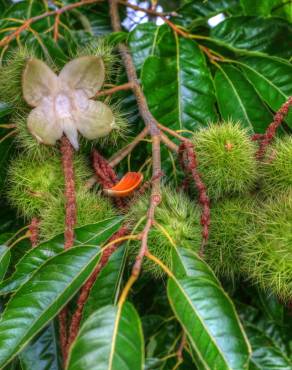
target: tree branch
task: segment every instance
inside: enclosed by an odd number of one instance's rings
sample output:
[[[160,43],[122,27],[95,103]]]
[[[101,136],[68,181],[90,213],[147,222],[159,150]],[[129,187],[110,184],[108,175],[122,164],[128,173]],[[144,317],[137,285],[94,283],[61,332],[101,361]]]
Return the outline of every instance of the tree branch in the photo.
[[[136,98],[140,114],[152,138],[152,172],[153,178],[152,187],[146,223],[141,235],[141,247],[134,263],[131,276],[122,293],[119,304],[123,304],[131,287],[137,279],[141,271],[143,260],[148,248],[147,242],[149,232],[153,224],[156,206],[161,202],[160,183],[161,163],[160,150],[161,134],[158,123],[152,115],[148,107],[146,99],[139,83],[135,67],[129,51],[126,45],[120,43],[119,49],[126,71],[129,82],[131,82],[133,86],[133,92]],[[109,0],[112,27],[115,32],[119,32],[121,30],[121,26],[118,9],[119,0]]]
[[[121,85],[115,86],[109,89],[104,90],[97,92],[96,97],[111,95],[115,93],[120,91],[124,91],[129,90],[133,88],[133,86],[131,82],[127,82],[127,83]]]

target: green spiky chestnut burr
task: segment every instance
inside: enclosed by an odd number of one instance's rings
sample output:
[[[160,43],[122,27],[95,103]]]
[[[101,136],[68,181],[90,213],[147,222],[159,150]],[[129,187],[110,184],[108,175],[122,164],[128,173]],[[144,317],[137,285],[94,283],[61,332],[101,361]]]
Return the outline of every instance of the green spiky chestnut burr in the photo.
[[[115,215],[115,211],[108,200],[97,193],[89,191],[84,188],[80,188],[76,193],[77,217],[77,222],[75,227],[80,227],[89,224],[95,223],[111,217]],[[65,226],[65,199],[63,193],[60,192],[57,196],[51,198],[46,207],[43,211],[41,216],[40,231],[41,240],[47,240],[55,236],[64,232]]]
[[[225,195],[240,194],[247,192],[253,187],[257,176],[257,164],[255,158],[256,149],[256,144],[251,141],[247,131],[238,124],[229,121],[210,125],[206,128],[201,130],[194,135],[193,141],[198,161],[198,169],[208,190],[208,194],[211,199],[217,199]]]
[[[268,148],[267,153],[260,165],[260,169],[261,183],[262,193],[266,195],[273,195],[278,193],[287,191],[292,190],[292,136],[285,136],[284,138],[278,139]]]
[[[241,265],[240,256],[240,250],[246,229],[253,221],[255,216],[255,200],[246,196],[239,197],[226,198],[212,204],[211,211],[211,218],[210,231],[208,243],[205,249],[205,259],[214,271],[217,276],[227,278],[234,281],[239,274]]]
[[[262,207],[258,207],[257,216],[257,223],[252,225],[247,231],[245,241],[241,250],[241,268],[243,273],[255,283],[268,292],[275,293],[282,301],[290,301],[292,298],[292,191],[280,194],[276,197],[271,197],[262,204]]]
[[[21,215],[29,219],[35,216],[39,216],[50,201],[52,196],[55,196],[64,189],[64,178],[61,160],[58,156],[54,155],[46,159],[39,161],[32,161],[30,156],[22,154],[11,163],[8,173],[8,185],[7,196],[12,206],[16,207]],[[82,186],[91,173],[84,158],[80,155],[76,155],[74,161],[75,180],[77,188]]]
[[[23,48],[16,49],[12,51],[8,54],[7,61],[1,66],[0,71],[0,99],[14,106],[14,108],[24,110],[27,106],[23,98],[21,86],[22,80],[22,74],[26,63],[29,58],[34,57],[34,52],[26,47],[21,47]]]
[[[158,258],[165,264],[170,267],[171,265],[171,253],[173,246],[188,248],[198,251],[201,241],[200,209],[189,199],[183,193],[174,191],[169,187],[165,185],[162,189],[162,200],[155,210],[155,222],[148,235],[148,247],[150,252]],[[133,233],[136,234],[142,231],[145,225],[146,216],[149,203],[149,194],[146,194],[133,204],[127,216],[127,219],[133,227]],[[159,266],[150,261],[145,258],[143,266],[144,271],[149,273],[156,278],[163,277],[163,272]],[[137,254],[140,247],[140,242],[134,242],[130,244],[130,253],[133,260]]]

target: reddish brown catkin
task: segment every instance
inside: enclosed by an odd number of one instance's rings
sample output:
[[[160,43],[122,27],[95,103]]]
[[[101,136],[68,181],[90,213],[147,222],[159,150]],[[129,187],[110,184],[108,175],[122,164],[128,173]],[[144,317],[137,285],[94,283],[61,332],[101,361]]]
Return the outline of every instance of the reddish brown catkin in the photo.
[[[33,218],[30,225],[29,226],[30,238],[31,244],[33,248],[37,246],[38,245],[39,233],[39,225],[40,221],[36,218]]]
[[[276,133],[277,128],[281,125],[285,117],[288,113],[289,109],[292,105],[292,97],[289,97],[289,98],[281,107],[277,112],[275,115],[273,120],[266,130],[265,134],[255,134],[252,139],[254,140],[258,140],[260,141],[259,146],[259,148],[256,154],[256,158],[259,160],[263,158],[269,145],[274,138]]]
[[[74,167],[73,160],[74,154],[74,150],[67,137],[63,136],[61,140],[61,145],[62,163],[64,175],[65,185],[65,233],[64,232],[65,241],[64,248],[67,249],[71,248],[74,244],[74,227],[76,223],[77,213],[76,201],[75,188]],[[60,339],[62,354],[65,363],[68,355],[67,349],[68,338],[67,331],[67,323],[68,311],[66,307],[59,313],[59,321]]]
[[[65,226],[65,249],[71,248],[74,244],[74,227],[76,223],[77,214],[76,199],[75,190],[74,167],[73,160],[74,154],[74,150],[67,137],[63,136],[61,140],[62,165],[63,167],[65,183],[65,196],[66,202],[65,209],[66,207]]]
[[[202,180],[200,175],[197,170],[197,162],[195,153],[193,145],[190,141],[185,140],[180,144],[179,151],[179,160],[182,167],[185,172],[190,174],[194,182],[199,193],[199,202],[201,206],[202,210],[201,216],[202,234],[202,242],[199,253],[203,257],[204,255],[204,249],[209,237],[210,215],[210,203],[209,198],[207,194],[206,187]]]
[[[84,306],[86,302],[92,287],[97,278],[97,277],[101,270],[106,264],[111,256],[121,243],[122,242],[118,242],[105,249],[103,253],[99,263],[94,271],[82,288],[77,302],[77,308],[72,317],[71,325],[70,326],[68,343],[67,350],[68,351],[72,343],[76,337],[78,333],[82,316]],[[121,237],[126,235],[128,233],[128,229],[126,226],[123,226],[110,238],[109,242],[113,241]]]
[[[112,167],[108,164],[107,160],[100,155],[95,149],[92,154],[93,163],[93,167],[99,183],[101,184],[103,188],[110,188],[114,186],[118,181],[118,178],[115,172]],[[114,201],[117,207],[122,209],[126,207],[126,199],[114,198]]]

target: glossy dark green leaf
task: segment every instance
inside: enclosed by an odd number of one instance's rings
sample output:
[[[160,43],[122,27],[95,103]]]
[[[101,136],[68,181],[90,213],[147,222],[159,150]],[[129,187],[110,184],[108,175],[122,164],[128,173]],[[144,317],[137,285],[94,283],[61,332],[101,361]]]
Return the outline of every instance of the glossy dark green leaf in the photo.
[[[144,349],[143,336],[141,324],[138,314],[132,304],[126,302],[122,307],[116,306],[107,306],[103,307],[91,315],[86,321],[81,328],[79,334],[74,343],[69,354],[67,370],[142,370],[144,367]]]
[[[206,64],[205,58],[196,42],[188,39],[178,37],[170,31],[163,36],[159,45],[160,57],[155,56],[151,56],[145,61],[142,72],[142,82],[145,95],[151,111],[158,121],[176,130],[183,129],[194,130],[210,121],[216,120],[215,103],[215,97],[210,72]]]
[[[0,368],[2,368],[16,356],[41,329],[55,316],[76,293],[92,273],[100,257],[101,250],[97,247],[87,246],[78,246],[62,252],[49,260],[40,267],[34,274],[12,297],[8,303],[0,319]]]
[[[9,264],[11,255],[10,250],[9,248],[4,245],[0,245],[0,281],[3,280],[4,277],[7,271]]]
[[[249,326],[255,327],[273,342],[275,347],[277,347],[286,357],[291,356],[291,352],[289,347],[289,343],[291,340],[291,331],[289,327],[290,320],[285,320],[284,316],[284,323],[278,322],[273,318],[271,319],[267,314],[267,308],[263,309],[261,302],[257,302],[257,296],[253,294],[254,301],[260,309],[255,308],[255,307],[237,302],[237,309],[239,313],[244,326]]]
[[[250,342],[252,349],[252,356],[249,370],[291,370],[292,366],[292,362],[275,344],[272,339],[257,327],[249,324],[244,326]]]
[[[168,284],[168,295],[171,306],[177,318],[186,332],[190,342],[204,369],[247,369],[249,361],[250,353],[249,345],[233,304],[212,272],[206,264],[205,271],[202,271],[204,263],[193,251],[180,248],[174,249],[172,265],[181,267],[173,267],[174,277],[169,279]],[[199,266],[199,274],[196,270],[197,265]]]
[[[126,251],[125,247],[122,246],[112,255],[106,265],[103,267],[90,291],[90,293],[83,310],[83,314],[82,321],[86,320],[92,313],[102,307],[107,305],[116,304],[118,297],[121,285],[123,272],[125,264]]]
[[[163,26],[156,26],[153,22],[149,22],[138,25],[129,35],[128,43],[130,48],[135,66],[138,71],[140,71],[146,59],[150,56],[156,54],[157,43],[159,43],[164,33],[167,32],[167,27]]]
[[[257,298],[256,299],[257,302],[260,307],[265,314],[268,319],[274,321],[280,325],[284,325],[284,307],[283,305],[278,299],[275,295],[269,294],[259,289]]]
[[[271,14],[272,8],[279,2],[276,0],[240,0],[242,6],[244,11],[245,15],[258,15],[267,16]]]
[[[240,16],[236,17],[231,17],[220,23],[211,30],[211,36],[224,42],[236,48],[252,51],[260,51],[272,55],[280,56],[284,58],[288,58],[291,56],[292,42],[292,24],[280,18],[274,17],[267,18],[246,16]]]
[[[62,234],[53,238],[53,239],[43,243],[32,249],[26,254],[23,257],[16,266],[16,269],[12,276],[5,280],[0,285],[0,294],[7,294],[17,289],[22,284],[29,279],[36,269],[46,261],[62,251],[64,247],[64,238]],[[75,229],[75,245],[90,245],[94,246],[102,244],[114,233],[118,230],[121,225],[121,217],[115,217],[93,224],[88,225]]]
[[[215,87],[219,108],[222,118],[226,120],[231,119],[235,121],[239,121],[252,132],[263,133],[268,125],[272,122],[273,116],[260,98],[252,85],[245,77],[240,70],[230,65],[226,66],[224,65],[217,69],[215,76]]]
[[[292,96],[292,84],[291,82],[292,68],[291,64],[282,59],[265,56],[252,56],[243,58],[242,59],[242,63],[239,64],[241,69],[250,82],[251,82],[259,95],[268,105],[272,110],[277,111],[284,102],[288,100],[289,96]],[[286,120],[292,128],[292,114],[291,111]]]
[[[187,28],[191,31],[199,25],[203,24],[210,18],[220,13],[227,12],[232,9],[238,6],[238,0],[214,0],[212,1],[188,1],[180,7],[176,12],[180,15],[177,17],[173,17],[172,21],[178,24],[182,25]]]
[[[21,364],[22,370],[61,370],[62,368],[60,361],[60,354],[58,348],[58,341],[57,339],[58,333],[53,322],[51,322],[47,327],[40,332],[19,355],[19,357]]]
[[[12,112],[12,105],[11,107],[8,103],[2,102],[0,100],[0,118],[3,117],[7,116],[8,115]]]

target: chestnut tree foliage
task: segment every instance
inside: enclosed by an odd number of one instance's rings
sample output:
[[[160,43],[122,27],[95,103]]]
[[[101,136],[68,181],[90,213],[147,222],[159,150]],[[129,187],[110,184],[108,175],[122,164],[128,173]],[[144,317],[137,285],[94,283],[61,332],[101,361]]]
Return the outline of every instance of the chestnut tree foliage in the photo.
[[[0,368],[7,370],[207,370],[292,370],[292,325],[291,320],[292,288],[292,141],[292,112],[288,112],[292,94],[292,2],[284,0],[156,0],[148,1],[66,0],[56,1],[34,0],[0,0],[0,91],[0,311]],[[72,59],[88,53],[101,55],[105,68],[104,85],[96,87],[96,93],[111,119],[120,128],[107,139],[85,142],[81,138],[78,153],[65,138],[52,149],[38,143],[26,130],[27,106],[22,111],[16,103],[23,96],[14,72],[5,69],[17,50],[26,50],[58,72]],[[275,151],[281,153],[270,167],[261,166],[256,160],[258,147],[265,134],[275,114],[287,100],[274,148],[266,148],[272,162]],[[110,198],[101,189],[111,187],[128,172],[141,172],[144,179],[144,194],[129,190],[126,199]],[[227,151],[238,150],[234,155],[236,166],[228,180],[214,165],[222,147]],[[199,172],[209,172],[202,180],[197,172],[184,173],[184,161],[187,157],[191,168],[193,149],[197,154]],[[272,233],[277,243],[287,242],[288,247],[279,255],[270,249]],[[38,186],[54,195],[51,200],[38,193]],[[77,207],[77,215],[70,216],[70,199]],[[239,259],[243,243],[247,243],[245,260]],[[102,180],[97,184],[90,165],[93,160],[98,178]],[[135,144],[123,157],[119,155],[133,140]],[[68,181],[71,169],[75,169],[75,185]],[[97,194],[83,190],[85,184],[96,188]],[[68,240],[69,220],[76,227]],[[264,213],[257,230],[256,212]],[[271,198],[278,191],[288,189],[276,199]],[[13,199],[18,199],[22,207],[14,207]],[[76,127],[73,140],[78,150]],[[35,196],[34,209],[30,202],[31,195]],[[50,182],[49,174],[53,175],[53,191]],[[225,122],[218,130],[217,122]],[[235,200],[229,193],[237,193]]]

